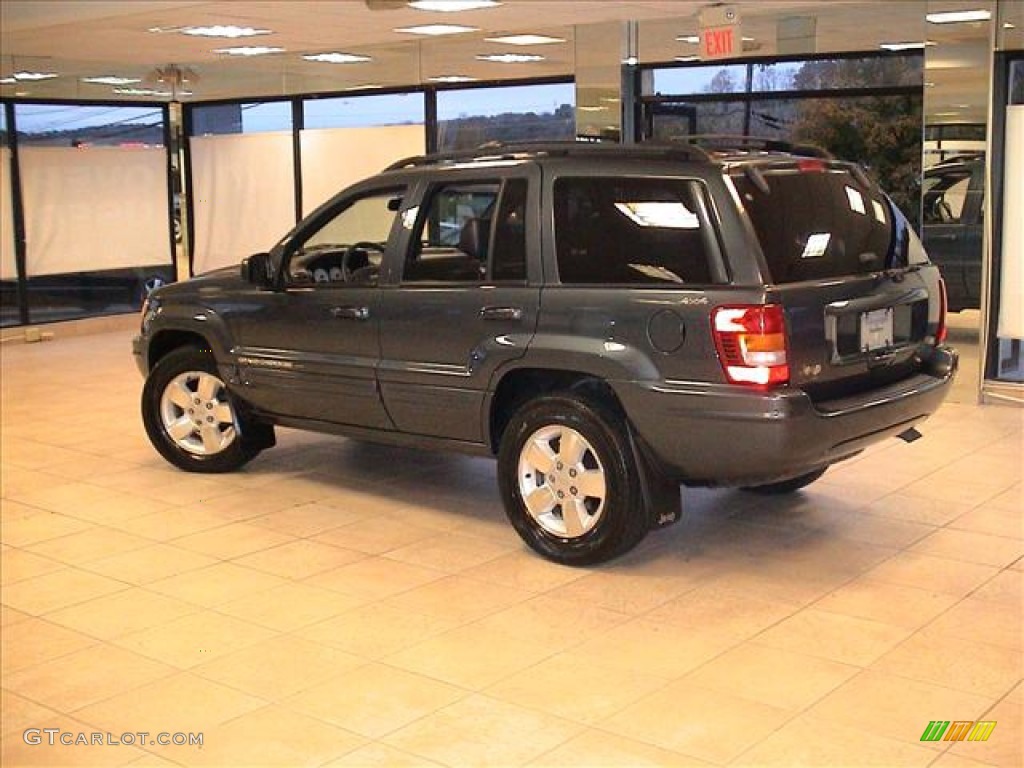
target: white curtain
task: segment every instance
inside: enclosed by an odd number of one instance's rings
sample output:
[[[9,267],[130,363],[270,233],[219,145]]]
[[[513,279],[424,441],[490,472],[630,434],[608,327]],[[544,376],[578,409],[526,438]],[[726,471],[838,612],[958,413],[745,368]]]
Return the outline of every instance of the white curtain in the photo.
[[[304,213],[308,213],[346,187],[379,172],[395,161],[410,156],[423,154],[425,150],[425,130],[422,124],[408,125],[304,130],[300,134],[302,162],[303,202]]]
[[[11,180],[10,171],[11,151],[6,147],[0,147],[0,280],[13,281],[17,279],[13,220]]]
[[[262,132],[198,137],[191,139],[192,192],[195,229],[193,271],[197,274],[220,267],[234,265],[254,252],[269,250],[295,224],[294,169],[291,132]]]
[[[1007,109],[1004,175],[1004,193],[999,315],[997,334],[1000,338],[1024,339],[1024,105],[1011,105]]]
[[[26,265],[29,276],[167,264],[171,263],[168,212],[167,157],[164,148],[73,147],[23,147],[19,153],[27,248]]]

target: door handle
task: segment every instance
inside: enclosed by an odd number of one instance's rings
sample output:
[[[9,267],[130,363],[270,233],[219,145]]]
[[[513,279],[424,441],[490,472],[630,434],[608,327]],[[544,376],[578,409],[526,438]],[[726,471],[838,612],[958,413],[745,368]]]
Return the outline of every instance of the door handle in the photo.
[[[488,306],[481,309],[480,314],[481,319],[485,320],[508,321],[518,321],[522,319],[523,315],[523,311],[520,307],[500,306]]]
[[[370,315],[369,307],[363,306],[339,306],[331,308],[330,312],[333,317],[339,319],[350,319],[364,321],[369,319]]]

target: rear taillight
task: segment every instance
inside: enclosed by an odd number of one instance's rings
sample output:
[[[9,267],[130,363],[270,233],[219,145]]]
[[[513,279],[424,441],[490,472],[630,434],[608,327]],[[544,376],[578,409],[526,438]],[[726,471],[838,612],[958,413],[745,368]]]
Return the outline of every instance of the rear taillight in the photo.
[[[940,309],[938,325],[935,336],[936,340],[936,344],[941,344],[946,340],[948,331],[946,322],[948,303],[946,287],[944,279],[939,278]]]
[[[779,305],[724,306],[715,308],[712,315],[713,331],[718,352],[728,382],[763,388],[786,384],[789,380],[785,326],[783,308]]]

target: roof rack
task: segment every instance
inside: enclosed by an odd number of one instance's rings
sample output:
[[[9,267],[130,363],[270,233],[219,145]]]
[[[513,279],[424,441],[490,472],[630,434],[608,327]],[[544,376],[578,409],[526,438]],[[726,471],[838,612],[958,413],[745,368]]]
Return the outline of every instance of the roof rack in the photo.
[[[668,159],[711,160],[711,154],[702,147],[688,143],[664,143],[648,142],[630,145],[596,142],[556,141],[532,143],[512,143],[490,142],[473,149],[407,157],[388,166],[385,171],[461,162],[477,162],[526,159],[541,155],[550,156],[609,156],[613,155],[628,156],[663,157]]]
[[[678,138],[676,141],[701,145],[715,145],[711,151],[727,149],[747,150],[756,149],[768,152],[783,152],[799,156],[813,157],[828,160],[836,159],[829,151],[816,145],[805,143],[796,143],[773,138],[752,136],[743,136],[727,134],[696,134]]]

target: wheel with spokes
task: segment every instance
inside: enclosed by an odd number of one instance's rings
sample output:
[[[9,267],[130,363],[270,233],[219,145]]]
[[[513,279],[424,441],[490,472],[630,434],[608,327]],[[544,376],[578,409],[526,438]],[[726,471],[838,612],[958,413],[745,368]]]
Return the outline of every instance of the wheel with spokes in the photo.
[[[172,464],[188,471],[213,473],[230,471],[243,465],[261,450],[245,434],[246,425],[220,376],[211,353],[191,347],[184,347],[172,351],[159,361],[146,380],[142,397],[142,415],[147,434],[156,449]]]
[[[527,403],[514,415],[503,436],[499,454],[499,484],[509,520],[528,545],[547,558],[564,564],[583,565],[605,561],[628,551],[640,541],[649,529],[637,470],[623,420],[606,408],[571,395],[545,396]]]

